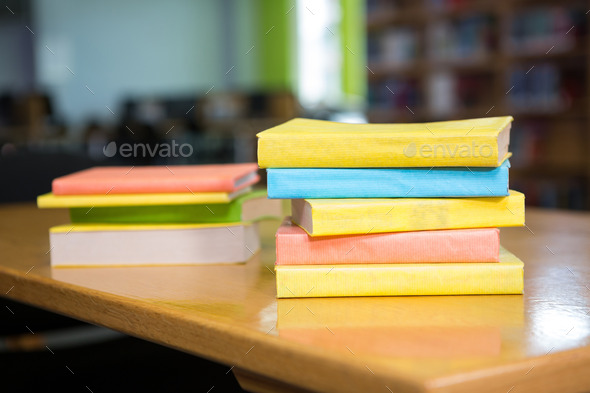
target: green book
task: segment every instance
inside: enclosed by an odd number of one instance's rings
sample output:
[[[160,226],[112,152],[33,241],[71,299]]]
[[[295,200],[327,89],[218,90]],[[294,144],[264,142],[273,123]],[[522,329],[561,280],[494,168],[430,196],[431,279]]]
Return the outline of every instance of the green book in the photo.
[[[91,208],[85,207],[70,208],[71,223],[105,223],[128,224],[166,223],[172,224],[179,223],[226,223],[252,221],[268,218],[283,219],[281,200],[268,200],[266,190],[258,190],[242,195],[228,203],[165,205],[108,206],[99,206]]]

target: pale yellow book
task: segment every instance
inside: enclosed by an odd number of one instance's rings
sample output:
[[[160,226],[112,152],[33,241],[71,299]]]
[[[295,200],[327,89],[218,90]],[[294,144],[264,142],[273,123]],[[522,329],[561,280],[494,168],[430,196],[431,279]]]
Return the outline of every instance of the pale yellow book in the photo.
[[[512,116],[484,118],[427,123],[373,124],[352,124],[297,118],[257,134],[258,140],[258,163],[261,168],[331,167],[335,168],[396,167],[448,167],[469,166],[496,167],[500,165],[508,153]]]
[[[50,228],[50,254],[52,267],[71,267],[183,265],[241,263],[246,261],[256,254],[260,247],[257,225],[239,221],[238,223],[206,224],[87,224],[63,225]]]
[[[510,252],[502,248],[499,263],[450,263],[428,264],[322,265],[276,265],[277,298],[314,297],[373,296],[455,295],[466,295],[519,294],[523,293],[523,262]]]
[[[300,199],[292,200],[292,221],[301,227],[311,236],[343,235],[447,229],[495,227],[524,226],[525,220],[524,194],[510,189],[509,196],[501,197],[447,198],[393,198],[371,199]]]
[[[238,196],[247,193],[251,191],[251,187],[246,187],[234,192],[206,192],[164,193],[126,194],[73,195],[56,195],[49,193],[38,196],[36,205],[40,208],[110,207],[123,206],[140,206],[173,205],[214,204],[229,203]]]

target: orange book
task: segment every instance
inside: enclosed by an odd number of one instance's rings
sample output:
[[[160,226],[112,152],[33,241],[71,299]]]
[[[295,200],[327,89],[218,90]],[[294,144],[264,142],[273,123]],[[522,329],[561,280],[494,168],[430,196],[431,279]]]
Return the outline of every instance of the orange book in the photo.
[[[382,233],[359,235],[344,235],[311,237],[300,227],[292,223],[288,216],[276,233],[276,265],[285,265],[360,264],[415,263],[498,262],[500,246],[498,228],[484,228]]]
[[[258,167],[256,163],[235,164],[201,165],[125,167],[97,167],[81,171],[55,179],[52,184],[53,195],[121,194],[152,193],[186,193],[209,192],[234,192],[257,182],[259,178],[257,171]]]

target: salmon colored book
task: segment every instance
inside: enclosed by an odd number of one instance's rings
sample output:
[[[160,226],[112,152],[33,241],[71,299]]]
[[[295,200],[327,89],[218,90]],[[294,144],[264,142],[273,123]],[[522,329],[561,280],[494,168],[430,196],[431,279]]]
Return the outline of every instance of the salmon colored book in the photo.
[[[500,243],[499,238],[499,230],[494,228],[445,230],[387,233],[381,233],[362,235],[350,235],[311,237],[300,227],[292,223],[288,216],[276,233],[276,265],[334,264],[425,263],[477,262],[499,262]]]
[[[236,164],[201,165],[127,167],[97,167],[81,171],[55,179],[52,184],[53,195],[124,194],[163,193],[189,193],[216,192],[233,192],[253,184],[259,180],[257,173],[258,167],[256,163],[242,163]]]

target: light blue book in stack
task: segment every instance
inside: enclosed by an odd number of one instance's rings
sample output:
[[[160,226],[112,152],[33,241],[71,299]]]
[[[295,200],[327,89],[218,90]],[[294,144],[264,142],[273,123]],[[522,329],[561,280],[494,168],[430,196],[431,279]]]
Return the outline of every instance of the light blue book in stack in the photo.
[[[498,167],[449,167],[415,168],[273,168],[267,169],[268,198],[287,199],[364,198],[375,198],[466,197],[499,197],[509,195],[508,188],[510,162],[506,160]]]

